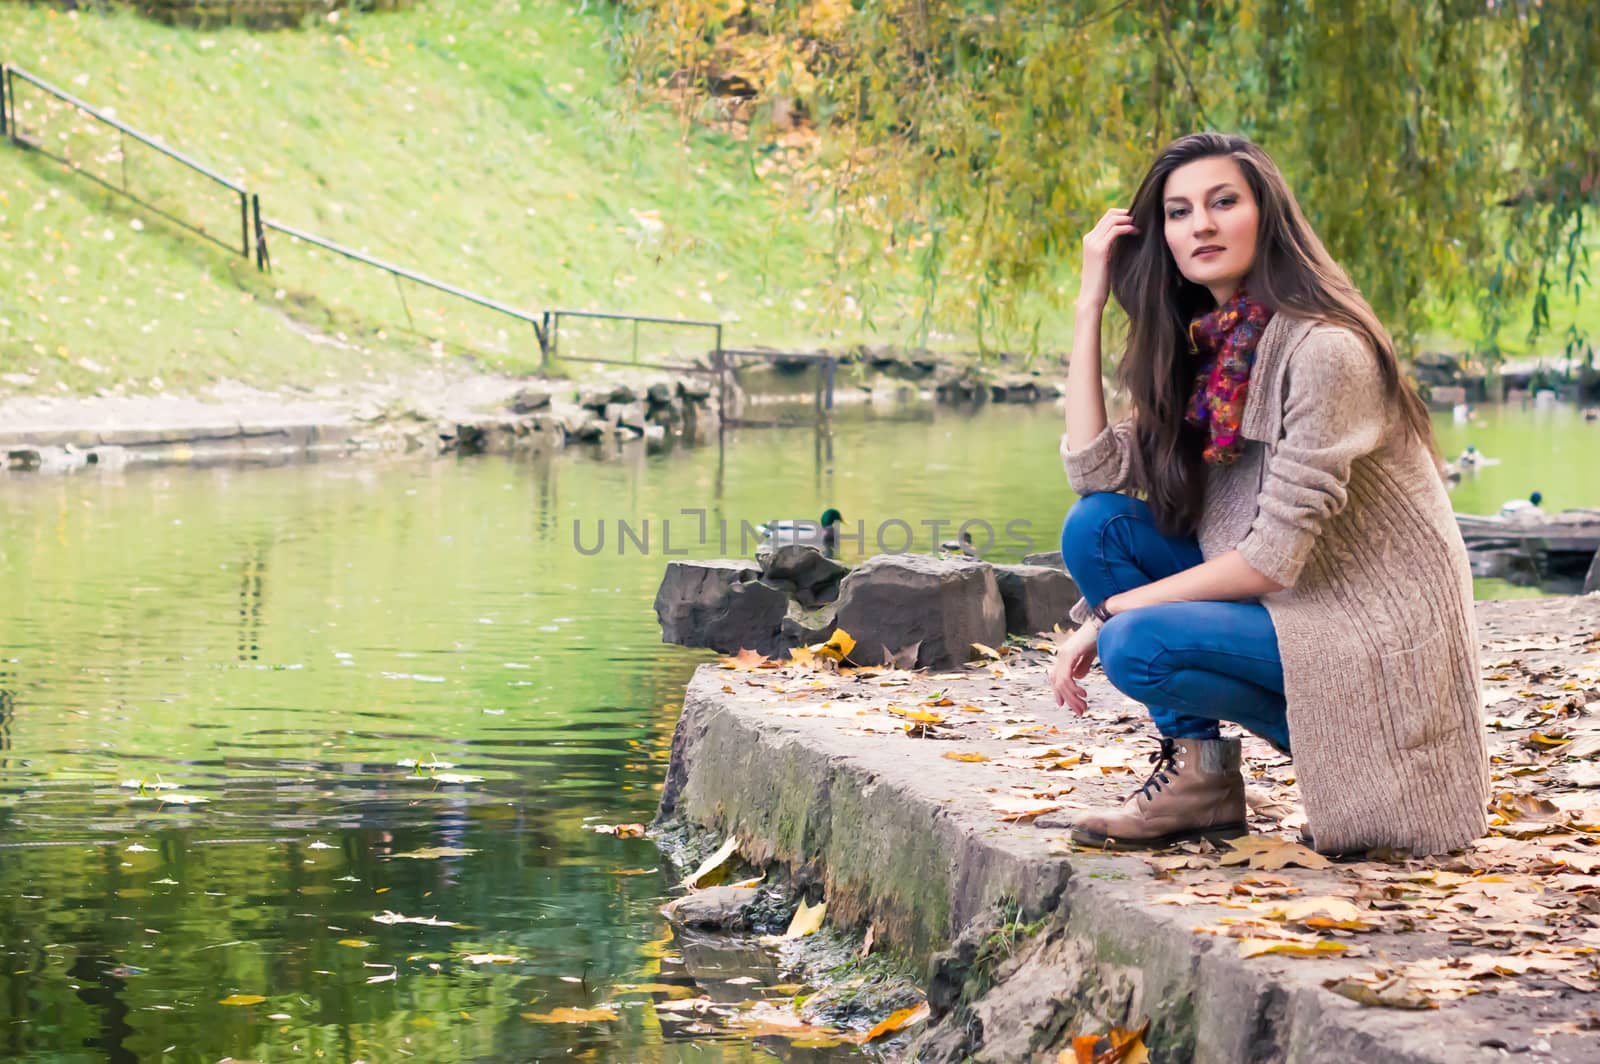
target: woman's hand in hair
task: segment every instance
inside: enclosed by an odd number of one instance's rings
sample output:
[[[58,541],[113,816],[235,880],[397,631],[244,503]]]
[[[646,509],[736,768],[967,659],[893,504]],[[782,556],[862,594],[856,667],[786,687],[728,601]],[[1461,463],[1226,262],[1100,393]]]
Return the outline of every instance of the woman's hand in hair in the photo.
[[[1078,299],[1079,311],[1097,312],[1103,309],[1109,297],[1109,258],[1116,240],[1126,234],[1136,234],[1139,230],[1134,226],[1131,213],[1123,208],[1112,208],[1105,213],[1097,224],[1083,239],[1083,262]]]
[[[1078,681],[1087,675],[1096,658],[1099,622],[1091,620],[1078,628],[1058,646],[1051,672],[1051,684],[1059,705],[1069,705],[1075,715],[1082,716],[1087,710],[1086,692]]]

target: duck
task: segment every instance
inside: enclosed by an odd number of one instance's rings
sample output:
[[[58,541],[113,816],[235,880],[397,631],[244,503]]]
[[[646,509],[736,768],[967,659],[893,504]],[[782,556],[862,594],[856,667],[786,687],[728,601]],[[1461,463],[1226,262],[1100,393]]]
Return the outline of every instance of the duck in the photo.
[[[1503,519],[1521,523],[1529,523],[1542,519],[1546,513],[1541,509],[1542,492],[1535,490],[1525,499],[1511,499],[1502,504],[1498,515]]]
[[[1468,444],[1455,461],[1457,467],[1463,469],[1473,469],[1501,464],[1499,459],[1491,458],[1483,454],[1473,444]]]
[[[1594,408],[1587,408],[1582,411],[1582,417],[1585,422],[1593,422],[1600,421],[1600,407]]]
[[[815,548],[830,558],[836,556],[842,515],[837,509],[830,507],[823,511],[819,520],[791,519],[773,520],[757,527],[762,538],[756,549],[756,559],[764,564],[779,547],[796,544]]]
[[[970,532],[963,530],[960,534],[958,539],[944,541],[939,544],[938,555],[941,559],[955,557],[978,558],[979,554],[973,545]]]

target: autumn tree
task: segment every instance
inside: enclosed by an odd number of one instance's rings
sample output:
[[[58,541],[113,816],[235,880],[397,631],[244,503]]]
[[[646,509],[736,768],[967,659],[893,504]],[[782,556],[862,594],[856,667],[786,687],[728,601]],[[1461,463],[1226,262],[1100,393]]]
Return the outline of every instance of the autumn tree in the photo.
[[[930,306],[957,289],[976,295],[977,329],[1014,309],[1013,294],[1072,270],[1080,236],[1107,206],[1124,202],[1163,142],[1203,127],[1244,132],[1273,153],[1324,240],[1402,339],[1413,337],[1438,313],[1467,306],[1481,318],[1486,353],[1493,353],[1512,306],[1533,306],[1529,329],[1560,332],[1587,351],[1575,325],[1550,318],[1550,295],[1584,284],[1586,225],[1600,201],[1600,6],[1584,0],[1153,0],[621,0],[615,41],[637,84],[696,105],[711,102],[743,110],[757,135],[802,116],[819,130],[813,189],[831,197],[844,265],[854,266],[891,248],[916,247],[925,271]]]

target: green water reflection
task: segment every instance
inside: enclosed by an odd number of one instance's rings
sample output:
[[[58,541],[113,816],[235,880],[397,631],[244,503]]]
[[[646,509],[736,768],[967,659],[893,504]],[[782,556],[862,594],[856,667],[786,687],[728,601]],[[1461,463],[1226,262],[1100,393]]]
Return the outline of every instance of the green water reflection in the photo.
[[[4,482],[0,499],[0,1055],[34,1060],[548,1060],[832,1060],[847,1051],[705,1031],[654,1005],[676,991],[628,991],[633,984],[694,986],[656,908],[670,888],[650,842],[597,836],[582,825],[650,819],[683,683],[704,654],[661,645],[651,605],[662,567],[660,522],[673,521],[672,549],[716,557],[715,528],[777,517],[813,517],[830,504],[894,549],[902,520],[922,548],[972,518],[999,532],[999,559],[1052,548],[1069,498],[1056,455],[1059,412],[1041,409],[844,411],[831,441],[807,429],[740,432],[724,448],[427,463],[347,463],[268,470],[150,472]],[[1564,414],[1504,411],[1464,428],[1441,425],[1448,449],[1471,441],[1505,461],[1462,487],[1457,500],[1478,511],[1537,487],[1556,505],[1600,505],[1590,459],[1599,430]],[[544,1025],[522,1013],[613,1005],[616,1022]],[[617,549],[616,522],[654,523],[650,552]],[[479,780],[454,784],[401,763],[419,759]],[[695,508],[706,508],[712,543],[697,544]],[[402,856],[429,848],[468,851],[429,860]],[[385,913],[458,925],[376,922]],[[228,995],[261,995],[259,1005],[220,1005]],[[500,954],[507,963],[473,963],[471,954]]]

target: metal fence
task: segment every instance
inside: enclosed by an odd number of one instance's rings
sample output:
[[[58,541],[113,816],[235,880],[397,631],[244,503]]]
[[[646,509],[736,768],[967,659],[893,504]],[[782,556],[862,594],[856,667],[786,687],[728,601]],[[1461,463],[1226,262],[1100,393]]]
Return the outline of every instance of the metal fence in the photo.
[[[259,212],[257,200],[241,185],[20,67],[0,66],[0,131],[13,143],[55,160],[78,174],[131,199],[178,226],[247,259],[252,256],[252,211]]]
[[[740,358],[816,360],[819,370],[814,406],[819,419],[831,416],[836,359],[831,356],[724,348],[721,322],[572,309],[526,311],[262,215],[260,196],[186,155],[15,65],[0,65],[0,138],[55,160],[76,173],[131,199],[183,229],[254,262],[262,272],[274,272],[267,233],[281,234],[291,242],[386,273],[393,280],[406,323],[411,332],[439,340],[448,320],[461,315],[417,306],[417,293],[408,298],[406,284],[529,327],[538,346],[540,367],[547,370],[559,361],[646,367],[715,376],[719,411],[725,424],[728,372]],[[514,356],[516,343],[503,327],[487,337],[459,331],[451,340],[468,349]],[[653,337],[665,331],[678,339],[663,342]],[[653,334],[641,339],[641,327]]]

